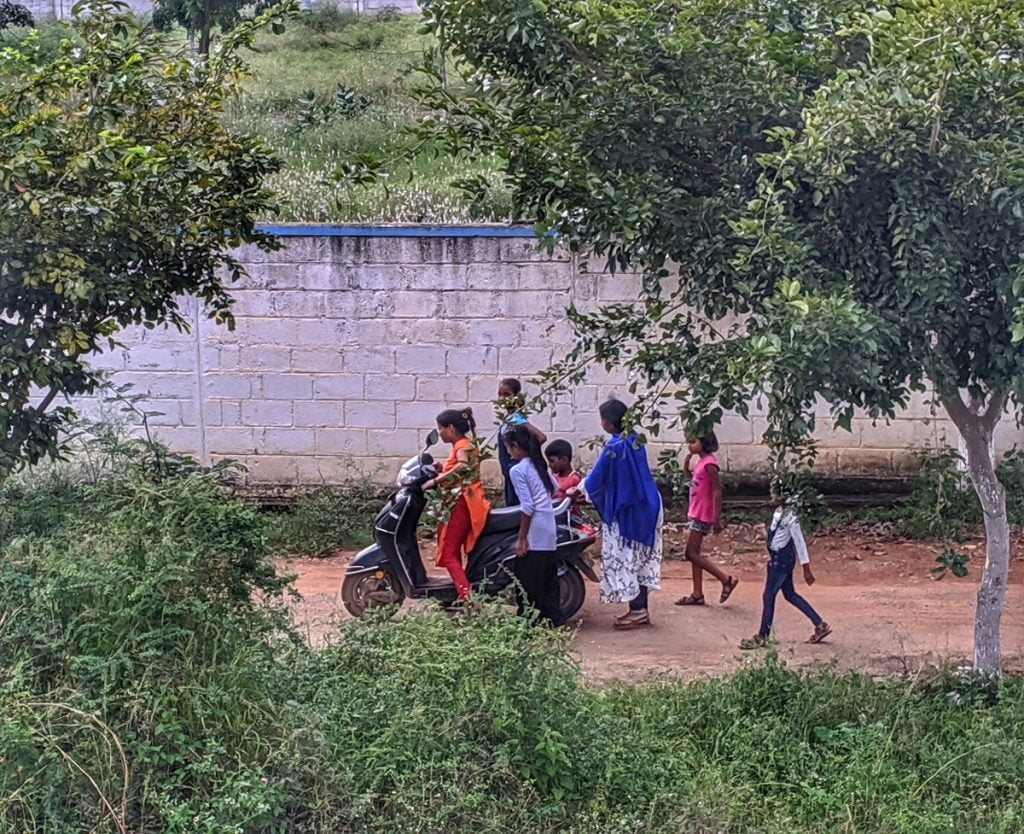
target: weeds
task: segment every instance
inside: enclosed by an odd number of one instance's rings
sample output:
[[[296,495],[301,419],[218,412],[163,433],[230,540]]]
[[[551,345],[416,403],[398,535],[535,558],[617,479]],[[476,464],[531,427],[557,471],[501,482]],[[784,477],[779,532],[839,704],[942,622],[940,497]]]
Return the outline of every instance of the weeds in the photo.
[[[319,557],[330,555],[339,550],[363,547],[372,541],[373,521],[383,503],[379,487],[365,482],[351,482],[344,486],[319,489],[299,498],[290,511],[265,515],[266,532],[270,550],[275,556],[304,555]]]
[[[330,4],[315,8],[283,36],[262,35],[252,60],[255,76],[243,97],[229,110],[229,119],[237,126],[259,135],[282,155],[286,166],[267,183],[284,197],[280,214],[267,220],[318,222],[461,222],[509,220],[515,215],[511,197],[501,181],[495,160],[468,164],[419,143],[404,130],[414,125],[422,114],[414,93],[419,78],[414,68],[434,43],[430,36],[419,33],[417,21],[384,9],[373,16],[341,12]],[[345,164],[369,153],[390,160],[387,177],[377,184],[355,187],[337,181],[333,176]]]

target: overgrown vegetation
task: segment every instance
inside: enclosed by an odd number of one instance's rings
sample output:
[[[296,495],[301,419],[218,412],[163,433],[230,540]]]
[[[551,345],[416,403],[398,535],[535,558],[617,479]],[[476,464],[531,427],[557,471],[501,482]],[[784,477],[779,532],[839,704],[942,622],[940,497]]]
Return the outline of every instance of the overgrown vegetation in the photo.
[[[230,470],[205,470],[152,446],[94,430],[85,445],[87,463],[6,484],[0,511],[0,832],[128,831],[326,834],[432,831],[612,833],[727,831],[908,834],[944,831],[1011,834],[1024,826],[1024,681],[1009,680],[997,691],[955,674],[879,683],[858,675],[790,671],[774,658],[723,680],[591,690],[582,685],[566,635],[532,627],[495,604],[459,618],[431,609],[392,622],[383,618],[347,623],[326,650],[314,651],[296,636],[283,603],[287,585],[268,560],[260,514],[230,496]]]
[[[947,542],[960,542],[969,531],[982,523],[981,507],[963,465],[963,461],[956,451],[949,447],[924,450],[919,456],[911,493],[907,502],[891,511],[883,513],[875,512],[868,517],[898,521],[901,533],[914,539],[936,539]],[[1024,453],[1016,448],[1003,457],[996,470],[999,478],[1007,492],[1008,519],[1012,525],[1024,526]]]
[[[414,68],[426,61],[439,69],[441,63],[434,38],[419,31],[419,20],[387,9],[372,15],[341,11],[333,4],[321,3],[289,25],[285,34],[261,36],[251,62],[256,76],[230,111],[230,124],[258,134],[283,156],[284,168],[269,180],[282,197],[281,209],[269,219],[312,222],[335,221],[446,222],[506,220],[513,214],[512,204],[489,161],[469,163],[438,152],[433,143],[424,143],[403,131],[415,125],[422,111],[413,91],[424,79]],[[358,187],[333,175],[358,159],[388,159],[388,176],[382,181]],[[480,176],[485,183],[470,196],[451,184]]]
[[[331,555],[339,550],[360,548],[372,542],[373,520],[384,503],[380,488],[368,482],[354,481],[340,487],[325,487],[301,496],[288,511],[268,514],[266,518],[267,539],[272,554],[282,556],[298,554],[317,557]]]

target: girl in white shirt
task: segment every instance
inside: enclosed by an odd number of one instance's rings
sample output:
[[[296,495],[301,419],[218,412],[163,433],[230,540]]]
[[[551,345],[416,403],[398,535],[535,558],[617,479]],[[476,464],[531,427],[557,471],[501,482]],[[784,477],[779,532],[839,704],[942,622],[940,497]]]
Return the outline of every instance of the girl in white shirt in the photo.
[[[766,646],[771,635],[776,598],[780,590],[786,600],[809,618],[814,626],[814,631],[808,642],[820,643],[832,633],[832,629],[803,597],[795,591],[793,575],[798,558],[803,568],[804,579],[810,587],[816,580],[811,569],[809,555],[797,514],[789,503],[779,484],[774,484],[771,497],[776,507],[767,535],[768,560],[766,584],[763,595],[763,604],[761,625],[757,634],[740,642],[740,649],[754,649]]]
[[[526,425],[509,427],[503,439],[510,456],[515,463],[508,473],[520,502],[521,520],[516,550],[515,575],[520,587],[518,596],[519,614],[525,614],[528,606],[536,610],[540,618],[556,627],[566,623],[560,609],[556,559],[557,535],[552,499],[555,486],[551,477],[538,440]]]

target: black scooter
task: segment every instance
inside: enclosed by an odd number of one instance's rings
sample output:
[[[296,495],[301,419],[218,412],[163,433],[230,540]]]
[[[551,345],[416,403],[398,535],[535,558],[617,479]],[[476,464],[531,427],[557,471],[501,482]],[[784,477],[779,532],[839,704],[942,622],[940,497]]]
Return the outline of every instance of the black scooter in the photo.
[[[368,609],[385,606],[400,606],[406,598],[432,598],[449,605],[457,600],[457,591],[449,578],[427,578],[417,542],[417,526],[427,502],[422,485],[438,473],[428,449],[439,441],[436,429],[427,436],[424,450],[401,467],[396,483],[398,489],[390,497],[374,522],[374,544],[360,552],[347,567],[341,590],[343,605],[353,616],[361,617]],[[475,592],[495,596],[506,594],[513,585],[512,566],[520,522],[520,510],[513,507],[492,510],[480,539],[467,559],[466,572]],[[596,539],[572,525],[569,513],[571,500],[567,499],[556,507],[558,579],[561,611],[567,620],[575,615],[583,605],[587,593],[583,576],[598,582],[592,561],[584,552]]]

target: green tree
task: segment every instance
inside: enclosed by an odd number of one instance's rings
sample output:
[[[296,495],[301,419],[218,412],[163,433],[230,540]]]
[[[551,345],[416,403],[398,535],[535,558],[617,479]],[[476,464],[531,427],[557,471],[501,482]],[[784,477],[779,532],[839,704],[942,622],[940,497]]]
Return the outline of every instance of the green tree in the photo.
[[[280,164],[273,154],[256,140],[232,133],[221,124],[223,102],[235,91],[247,68],[238,53],[260,25],[278,17],[275,11],[234,31],[217,57],[199,67],[163,35],[147,30],[119,5],[99,0],[85,7],[54,54],[44,50],[36,33],[0,53],[0,293],[0,479],[17,466],[60,453],[60,429],[72,412],[69,406],[53,407],[57,399],[93,392],[100,380],[87,361],[92,353],[114,347],[117,331],[130,325],[187,327],[181,305],[183,297],[198,296],[209,316],[230,326],[233,322],[224,278],[238,279],[244,272],[230,250],[246,242],[272,249],[274,241],[254,230],[254,221],[274,204],[262,181]]]
[[[211,49],[214,25],[218,27],[224,32],[228,32],[236,26],[241,19],[241,10],[251,4],[246,0],[157,0],[153,15],[154,27],[167,32],[175,22],[188,32],[190,39],[195,39],[195,47],[198,54],[208,58]]]
[[[848,428],[857,408],[876,420],[894,416],[915,391],[932,390],[965,439],[971,476],[985,512],[987,558],[976,606],[975,668],[992,676],[1001,672],[1000,627],[1009,563],[1005,494],[993,470],[991,434],[1007,408],[1017,410],[1024,380],[1024,266],[1024,157],[1019,140],[1024,121],[1022,4],[983,0],[808,0],[701,0],[677,6],[650,0],[513,0],[431,0],[426,21],[457,57],[473,94],[457,100],[436,83],[425,98],[446,117],[425,123],[422,129],[460,152],[500,154],[519,204],[542,232],[552,231],[570,247],[606,257],[612,269],[636,270],[643,278],[636,304],[606,306],[590,315],[570,310],[579,338],[574,354],[550,373],[578,380],[587,361],[625,365],[644,386],[637,414],[654,430],[666,420],[691,430],[715,424],[729,408],[745,416],[755,400],[767,408],[766,440],[782,468],[813,460],[816,402],[827,402],[836,425]]]

